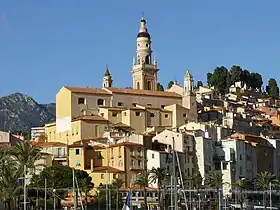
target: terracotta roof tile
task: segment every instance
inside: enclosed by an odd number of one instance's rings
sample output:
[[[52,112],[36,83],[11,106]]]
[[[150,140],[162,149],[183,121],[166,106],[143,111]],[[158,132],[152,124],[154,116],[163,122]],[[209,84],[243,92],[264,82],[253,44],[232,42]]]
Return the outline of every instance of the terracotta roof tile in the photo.
[[[108,121],[108,120],[98,115],[83,115],[85,116],[80,116],[73,119],[73,121],[79,120],[94,121]]]
[[[120,142],[122,143],[113,144],[109,146],[112,147],[125,146],[128,147],[143,147],[143,145],[141,144],[139,144],[131,142]]]
[[[129,88],[105,88],[108,90],[113,93],[122,94],[139,95],[151,96],[162,97],[169,97],[178,98],[182,98],[182,96],[176,93],[172,92],[163,91],[145,90],[141,90]]]
[[[116,173],[125,172],[121,170],[119,170],[119,169],[108,166],[99,166],[101,167],[97,167],[93,168],[92,172],[95,173],[93,172],[98,173],[107,173],[105,172],[112,173]]]
[[[90,94],[105,95],[110,95],[112,94],[107,91],[103,89],[99,88],[84,88],[76,87],[64,86],[65,88],[74,93]]]
[[[67,147],[67,144],[66,144],[59,142],[39,142],[31,141],[31,143],[33,146],[44,147]]]

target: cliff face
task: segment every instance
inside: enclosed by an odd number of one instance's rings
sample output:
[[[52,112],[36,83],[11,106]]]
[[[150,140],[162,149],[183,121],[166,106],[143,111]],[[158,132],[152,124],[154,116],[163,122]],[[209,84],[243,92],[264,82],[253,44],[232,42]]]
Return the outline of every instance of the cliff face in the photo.
[[[29,132],[31,127],[41,126],[45,124],[55,120],[55,103],[47,104],[40,104],[35,101],[32,97],[19,93],[15,93],[7,96],[0,97],[0,130],[15,132],[16,131]]]

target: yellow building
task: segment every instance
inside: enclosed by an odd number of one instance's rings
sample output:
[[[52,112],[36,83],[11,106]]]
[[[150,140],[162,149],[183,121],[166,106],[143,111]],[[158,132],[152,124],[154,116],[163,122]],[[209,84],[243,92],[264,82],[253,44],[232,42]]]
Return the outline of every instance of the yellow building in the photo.
[[[138,173],[143,171],[145,167],[144,164],[145,163],[144,146],[140,144],[130,142],[114,143],[107,143],[109,140],[106,138],[94,138],[75,142],[71,145],[69,145],[69,166],[78,169],[87,171],[92,178],[95,186],[99,186],[101,184],[112,183],[113,180],[117,178],[121,179],[125,182],[124,187],[130,186],[132,180]]]
[[[152,57],[151,37],[147,30],[146,21],[143,17],[140,22],[140,27],[136,42],[136,59],[134,59],[132,67],[132,78],[133,88],[119,88],[113,87],[112,76],[107,66],[102,83],[102,88],[84,88],[65,86],[60,89],[56,96],[56,123],[45,125],[48,140],[63,142],[69,144],[88,137],[101,137],[106,129],[106,124],[117,124],[121,123],[130,127],[137,132],[143,133],[150,129],[154,129],[157,127],[162,127],[166,128],[177,127],[178,123],[174,123],[174,119],[178,119],[177,114],[172,116],[173,108],[169,109],[164,108],[172,105],[183,107],[188,110],[185,115],[181,114],[182,123],[186,119],[196,122],[197,114],[196,97],[194,93],[193,84],[193,78],[188,70],[184,78],[184,88],[181,94],[170,91],[156,91],[157,87],[158,67],[156,59]]]

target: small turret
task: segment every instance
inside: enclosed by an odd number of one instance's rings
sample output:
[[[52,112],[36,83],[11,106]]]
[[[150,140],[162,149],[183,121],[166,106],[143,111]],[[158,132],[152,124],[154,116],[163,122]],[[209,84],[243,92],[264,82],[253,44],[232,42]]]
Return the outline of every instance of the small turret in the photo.
[[[106,66],[106,68],[103,79],[102,86],[103,87],[112,87],[112,83],[113,83],[112,77],[109,70],[108,66]]]

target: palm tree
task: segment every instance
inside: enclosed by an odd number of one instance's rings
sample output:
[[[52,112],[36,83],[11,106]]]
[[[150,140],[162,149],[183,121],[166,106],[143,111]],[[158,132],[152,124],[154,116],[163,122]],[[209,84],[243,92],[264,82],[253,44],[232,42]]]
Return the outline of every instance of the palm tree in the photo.
[[[164,180],[165,180],[167,176],[166,169],[164,168],[154,168],[154,166],[150,172],[150,177],[149,177],[151,182],[159,184],[158,185],[158,205],[160,209],[162,209],[162,205],[161,190],[164,184]]]
[[[205,181],[205,184],[209,185],[211,187],[216,189],[217,190],[216,193],[216,197],[218,201],[218,199],[219,191],[222,187],[223,183],[223,174],[219,171],[215,172],[213,172],[209,173]]]
[[[243,209],[243,191],[246,187],[249,181],[250,180],[248,180],[245,178],[240,178],[242,179],[238,179],[234,185],[239,189],[240,195],[240,204],[241,210]]]
[[[270,186],[274,187],[278,185],[278,180],[277,180],[275,175],[269,172],[265,171],[265,172],[258,173],[257,176],[256,183],[255,183],[258,188],[263,191],[263,204],[266,210],[266,192],[270,187]]]
[[[116,178],[115,180],[114,178],[113,185],[116,190],[116,210],[118,210],[119,206],[119,189],[123,186],[124,182],[122,179]]]
[[[148,209],[147,202],[147,188],[149,185],[150,181],[149,177],[149,173],[145,172],[141,174],[139,174],[137,175],[136,180],[134,183],[134,184],[139,186],[142,190],[143,188],[144,194],[144,209]]]
[[[29,142],[25,141],[22,141],[12,146],[7,152],[7,153],[15,163],[19,170],[23,172],[24,165],[26,165],[26,168],[29,169],[35,169],[35,163],[36,161],[41,159],[42,155],[41,154],[41,148],[36,146],[32,146]]]
[[[195,173],[191,176],[190,177],[186,177],[185,180],[189,182],[192,188],[197,189],[195,190],[199,190],[200,189],[202,185],[202,181],[203,179],[200,173],[201,172],[196,172],[198,173]]]
[[[1,158],[0,167],[0,190],[1,198],[2,196],[4,202],[7,206],[9,210],[12,208],[12,202],[15,206],[15,199],[19,192],[21,187],[18,183],[18,179],[20,175],[19,171],[17,169],[14,164],[12,164],[10,159],[8,158]]]

